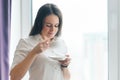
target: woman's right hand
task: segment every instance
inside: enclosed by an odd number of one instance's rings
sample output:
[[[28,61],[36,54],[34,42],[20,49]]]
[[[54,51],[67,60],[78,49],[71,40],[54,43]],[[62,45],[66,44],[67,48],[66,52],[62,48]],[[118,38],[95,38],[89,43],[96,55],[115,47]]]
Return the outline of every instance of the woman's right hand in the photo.
[[[33,49],[32,52],[37,54],[42,52],[46,50],[49,46],[50,41],[48,40],[46,40],[46,41],[38,43]]]
[[[30,67],[34,60],[37,55],[38,54],[44,51],[45,50],[49,47],[49,42],[51,41],[46,40],[48,41],[44,41],[37,44],[26,57],[26,58],[19,63],[11,70],[10,75],[11,76],[11,80],[22,80],[22,79]]]

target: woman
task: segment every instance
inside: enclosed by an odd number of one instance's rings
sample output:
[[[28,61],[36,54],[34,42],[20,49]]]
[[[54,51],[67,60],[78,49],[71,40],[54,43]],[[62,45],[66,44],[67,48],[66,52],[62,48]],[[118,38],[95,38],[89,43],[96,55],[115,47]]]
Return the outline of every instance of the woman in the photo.
[[[15,53],[11,70],[10,74],[11,80],[20,80],[23,78],[27,71],[29,71],[29,80],[68,80],[70,79],[70,75],[69,71],[67,67],[69,65],[70,61],[69,55],[66,55],[67,51],[64,41],[59,38],[61,32],[62,26],[62,15],[60,11],[55,4],[44,4],[39,10],[36,17],[33,28],[32,29],[28,38],[22,39],[20,40],[16,49]]]

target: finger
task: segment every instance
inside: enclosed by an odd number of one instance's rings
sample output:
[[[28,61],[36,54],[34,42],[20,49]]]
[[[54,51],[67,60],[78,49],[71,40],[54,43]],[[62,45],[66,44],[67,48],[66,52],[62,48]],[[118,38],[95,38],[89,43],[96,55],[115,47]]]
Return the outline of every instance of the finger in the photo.
[[[71,63],[69,62],[65,62],[67,63],[63,63],[62,65],[69,65]]]
[[[59,61],[60,63],[64,63],[64,61]]]
[[[70,61],[68,61],[63,64],[69,65],[70,63]]]
[[[67,58],[67,61],[70,61],[71,59],[72,58]]]
[[[49,43],[46,42],[44,45],[45,48],[49,47]]]
[[[49,46],[50,42],[51,41],[47,40],[44,42],[44,46]]]
[[[66,57],[67,57],[71,56],[67,54]]]
[[[39,44],[40,48],[43,48],[43,45],[41,44]]]
[[[46,44],[49,44],[50,42],[49,38],[48,40],[45,41]]]
[[[67,62],[65,61],[70,61],[72,59],[68,57],[63,61]]]

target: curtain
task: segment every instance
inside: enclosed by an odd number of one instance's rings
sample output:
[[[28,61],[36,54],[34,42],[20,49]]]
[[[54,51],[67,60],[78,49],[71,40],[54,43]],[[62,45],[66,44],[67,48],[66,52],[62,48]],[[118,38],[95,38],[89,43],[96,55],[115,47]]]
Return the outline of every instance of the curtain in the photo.
[[[11,23],[10,25],[11,21],[10,23],[11,17],[11,0],[0,0],[0,80],[9,80],[9,46],[10,32],[10,27]]]

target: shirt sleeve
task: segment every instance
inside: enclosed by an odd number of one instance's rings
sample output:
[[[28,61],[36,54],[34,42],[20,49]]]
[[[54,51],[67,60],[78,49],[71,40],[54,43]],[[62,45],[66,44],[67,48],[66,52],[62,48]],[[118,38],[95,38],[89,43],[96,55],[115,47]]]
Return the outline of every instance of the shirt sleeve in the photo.
[[[24,60],[24,59],[27,55],[29,52],[29,47],[27,46],[29,46],[26,40],[24,39],[20,39],[20,40],[16,48],[14,55],[13,62],[11,68],[12,69],[13,68],[23,60]]]

